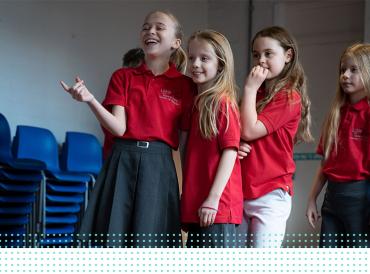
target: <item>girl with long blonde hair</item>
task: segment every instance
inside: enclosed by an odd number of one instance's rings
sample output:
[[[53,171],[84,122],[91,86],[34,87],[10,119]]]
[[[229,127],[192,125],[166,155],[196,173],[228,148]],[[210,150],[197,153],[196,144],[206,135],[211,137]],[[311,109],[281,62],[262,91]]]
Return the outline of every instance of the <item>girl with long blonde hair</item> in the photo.
[[[195,87],[190,78],[182,74],[176,67],[181,69],[186,61],[185,52],[181,49],[182,35],[182,28],[175,16],[168,11],[153,11],[145,17],[140,34],[141,46],[144,52],[144,59],[138,67],[122,68],[115,71],[112,75],[103,105],[97,101],[81,79],[77,78],[75,84],[70,87],[62,81],[62,86],[75,100],[86,102],[102,126],[116,137],[111,151],[95,183],[81,226],[79,235],[81,240],[96,246],[119,247],[181,247],[180,210],[179,191],[175,167],[172,156],[172,151],[180,146],[180,132],[184,132],[181,136],[186,136],[190,126],[190,114],[195,93]]]
[[[192,115],[184,169],[184,179],[181,203],[181,220],[184,228],[188,233],[187,247],[230,247],[235,246],[235,226],[241,223],[242,217],[242,190],[240,170],[240,165],[237,154],[240,138],[240,128],[237,101],[237,87],[235,83],[233,54],[229,43],[225,36],[215,30],[205,30],[194,33],[190,38],[188,44],[188,72],[197,86],[198,90]]]
[[[321,137],[317,152],[324,157],[315,177],[309,197],[306,215],[310,224],[313,228],[320,217],[317,210],[316,199],[327,182],[327,188],[321,211],[322,219],[320,242],[320,247],[367,247],[366,236],[369,219],[369,206],[367,196],[367,190],[369,186],[370,170],[370,56],[370,44],[354,44],[346,49],[340,58],[338,86],[336,94],[327,117],[323,125]]]

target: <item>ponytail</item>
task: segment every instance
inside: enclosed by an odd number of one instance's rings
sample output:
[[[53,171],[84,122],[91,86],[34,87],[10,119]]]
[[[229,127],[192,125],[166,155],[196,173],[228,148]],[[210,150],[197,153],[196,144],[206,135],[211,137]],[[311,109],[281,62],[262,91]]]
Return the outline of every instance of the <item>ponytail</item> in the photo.
[[[185,52],[182,48],[181,45],[179,48],[175,50],[171,56],[170,61],[175,64],[176,67],[178,71],[184,74],[185,74],[187,63],[187,56]]]

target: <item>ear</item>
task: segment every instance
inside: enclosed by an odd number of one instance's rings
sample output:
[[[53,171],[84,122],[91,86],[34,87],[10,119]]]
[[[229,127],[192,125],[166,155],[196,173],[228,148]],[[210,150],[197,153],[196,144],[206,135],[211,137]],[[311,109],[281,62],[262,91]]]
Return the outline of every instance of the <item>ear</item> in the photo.
[[[285,63],[289,63],[292,59],[294,54],[293,55],[293,51],[290,47],[285,53]]]
[[[181,39],[177,39],[177,37],[172,44],[171,49],[175,50],[179,48],[181,45]]]
[[[217,73],[221,73],[224,69],[224,64],[218,60],[218,63],[217,67],[218,65],[217,72]]]

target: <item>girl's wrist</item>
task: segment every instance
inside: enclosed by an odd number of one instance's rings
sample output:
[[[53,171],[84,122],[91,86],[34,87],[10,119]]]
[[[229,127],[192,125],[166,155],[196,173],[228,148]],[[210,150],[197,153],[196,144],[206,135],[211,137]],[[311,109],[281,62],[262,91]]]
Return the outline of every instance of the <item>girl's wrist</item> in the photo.
[[[219,201],[221,197],[222,193],[209,193],[207,200]]]
[[[249,95],[253,95],[257,94],[257,92],[258,88],[251,87],[249,86],[245,86],[244,89],[244,94],[247,95],[247,94]]]
[[[92,98],[89,100],[85,102],[89,105],[91,105],[95,102],[93,101],[96,101],[95,97],[93,95]]]

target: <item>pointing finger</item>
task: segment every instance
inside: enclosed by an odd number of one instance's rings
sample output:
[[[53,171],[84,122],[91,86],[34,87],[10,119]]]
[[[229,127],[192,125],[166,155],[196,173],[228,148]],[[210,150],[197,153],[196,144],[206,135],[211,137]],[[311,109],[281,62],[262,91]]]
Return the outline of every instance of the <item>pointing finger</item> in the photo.
[[[62,81],[60,81],[60,83],[65,91],[69,91],[70,89],[70,88],[67,84]]]

